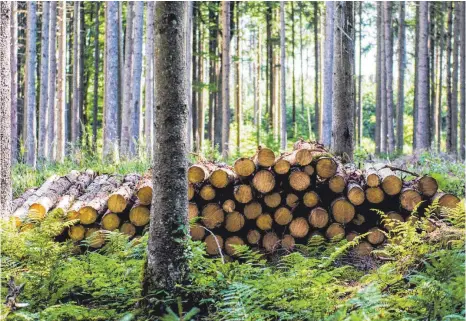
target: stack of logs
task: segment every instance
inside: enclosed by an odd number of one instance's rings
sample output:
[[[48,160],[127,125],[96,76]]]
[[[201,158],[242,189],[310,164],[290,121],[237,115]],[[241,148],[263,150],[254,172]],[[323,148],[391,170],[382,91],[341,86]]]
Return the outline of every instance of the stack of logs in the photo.
[[[461,200],[453,195],[439,192],[436,180],[429,176],[419,176],[409,181],[404,181],[395,174],[392,167],[381,164],[368,164],[361,170],[350,164],[343,164],[320,145],[299,140],[294,146],[294,151],[277,156],[271,149],[261,147],[253,157],[237,159],[233,166],[203,161],[188,167],[188,215],[192,224],[190,232],[192,239],[205,242],[207,253],[211,255],[225,254],[235,256],[234,245],[247,244],[270,253],[282,248],[289,252],[298,244],[305,244],[314,236],[321,236],[333,241],[346,237],[349,241],[361,233],[369,233],[356,249],[359,254],[366,254],[385,241],[385,234],[396,222],[415,218],[411,214],[415,208],[420,216],[433,199],[438,199],[440,206],[453,207]],[[37,190],[28,190],[19,198],[14,201],[14,215],[22,229],[29,228],[33,222],[42,219],[52,209],[62,214],[65,219],[80,222],[68,228],[67,236],[75,241],[79,241],[94,233],[91,247],[101,247],[105,241],[103,230],[118,230],[131,236],[140,235],[149,221],[152,196],[152,183],[150,175],[129,174],[123,177],[119,175],[96,175],[92,170],[81,173],[74,171],[63,177],[52,176]],[[387,225],[373,209],[378,209],[386,213],[391,222]]]

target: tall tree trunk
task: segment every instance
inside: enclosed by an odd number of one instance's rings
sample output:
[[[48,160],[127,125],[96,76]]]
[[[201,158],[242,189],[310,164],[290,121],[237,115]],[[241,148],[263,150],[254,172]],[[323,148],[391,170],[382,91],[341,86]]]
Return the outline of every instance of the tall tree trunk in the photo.
[[[223,115],[222,124],[222,155],[225,159],[229,154],[229,143],[228,139],[229,135],[229,119],[230,97],[229,85],[230,65],[230,1],[223,1],[222,4],[222,111]]]
[[[93,133],[92,148],[95,153],[97,149],[97,132],[98,118],[97,120],[98,114],[98,90],[99,84],[98,80],[99,70],[99,61],[100,57],[99,48],[99,13],[100,3],[96,1],[95,6],[95,19],[94,42],[94,80],[93,103],[93,120],[92,129]]]
[[[147,2],[146,31],[145,58],[145,129],[146,155],[152,160],[153,132],[152,130],[153,124],[154,85],[154,69],[152,56],[154,56],[154,32],[155,28],[154,21],[154,12],[155,2]],[[192,22],[192,18],[188,18]],[[191,7],[192,9],[192,2]]]
[[[145,276],[144,293],[160,289],[177,296],[181,288],[176,285],[182,285],[188,278],[188,265],[186,253],[186,243],[188,226],[187,211],[187,163],[186,146],[187,118],[186,55],[185,43],[186,37],[186,16],[187,4],[183,2],[157,2],[155,11],[156,41],[155,45],[159,54],[155,64],[156,100],[154,113],[156,121],[155,132],[158,142],[155,146],[153,166],[153,186],[154,190],[151,211],[151,219],[147,255],[148,259]],[[178,168],[175,173],[172,168]]]
[[[219,147],[217,148],[221,154],[223,150],[222,137],[222,127],[223,121],[222,100],[222,51],[221,47],[222,43],[222,35],[220,31],[218,31],[216,39],[217,39],[217,50],[219,59],[216,65],[216,84],[217,91],[215,99],[215,108],[214,141],[214,145]],[[220,19],[221,5],[218,1],[218,7],[217,22],[218,30],[221,30],[221,25],[222,23]]]
[[[420,2],[419,13],[419,27],[418,60],[418,70],[417,68],[418,80],[417,85],[418,89],[417,91],[418,111],[416,129],[415,135],[416,147],[417,150],[422,150],[429,149],[430,145],[429,136],[427,132],[429,129],[429,111],[428,72],[428,13],[428,2]]]
[[[85,21],[84,2],[82,1],[79,8],[80,11],[79,16],[80,20],[79,29],[79,38],[80,36],[79,45],[79,110],[79,115],[78,138],[78,144],[81,145],[82,140],[83,136],[85,139],[84,144],[89,146],[89,142],[88,140],[89,136],[86,132],[87,118],[87,114],[85,113],[85,109],[87,98],[87,94],[86,96],[89,80],[89,69],[85,70],[84,66],[86,59],[85,53],[86,43],[86,30]]]
[[[419,2],[415,2],[416,4],[415,23],[416,21],[415,32],[415,37],[414,70],[415,70],[414,77],[414,90],[413,113],[413,150],[415,150],[417,142],[416,141],[417,122],[418,108],[418,92],[417,94],[418,88],[418,67],[419,61],[418,63],[419,40]]]
[[[292,69],[292,117],[293,133],[293,137],[295,138],[297,137],[297,133],[298,127],[297,129],[296,112],[296,104],[295,71],[295,28],[294,17],[295,13],[294,6],[294,2],[291,2],[291,18],[290,16],[291,24],[291,43],[292,51],[291,49]],[[283,48],[285,45],[286,37],[283,44]],[[282,74],[282,82],[285,77]],[[285,33],[284,29],[282,33]],[[280,48],[284,51],[285,49]],[[283,92],[280,93],[283,95]],[[282,28],[285,29],[285,27]],[[286,100],[285,103],[286,106]],[[285,113],[286,116],[286,110]],[[282,48],[282,43],[281,46]],[[283,83],[282,86],[283,88]]]
[[[241,79],[242,75],[241,70],[241,38],[240,34],[241,30],[240,21],[240,2],[237,2],[235,6],[236,34],[236,53],[235,72],[236,76],[235,93],[235,102],[236,116],[237,128],[236,139],[237,143],[236,147],[238,153],[240,153],[241,143],[242,117],[242,97],[241,86],[242,84]]]
[[[335,3],[335,17],[334,34],[335,38],[334,49],[334,56],[333,103],[332,140],[332,149],[338,155],[342,155],[351,160],[353,157],[353,141],[354,101],[353,97],[354,93],[352,84],[353,78],[354,51],[352,42],[354,38],[353,3],[351,2],[340,1]]]
[[[266,34],[267,40],[266,38],[267,52],[267,67],[266,71],[268,91],[267,107],[268,119],[269,128],[273,130],[273,110],[274,108],[273,103],[274,91],[273,68],[273,57],[272,34],[272,6],[271,2],[267,2],[266,21]]]
[[[392,3],[388,1],[384,1],[384,9],[385,13],[384,17],[385,39],[385,55],[386,77],[386,98],[387,120],[387,135],[388,139],[387,150],[390,154],[394,152],[395,141],[394,137],[393,108],[393,45],[392,22]]]
[[[50,20],[49,43],[49,75],[47,116],[48,116],[46,132],[47,130],[46,159],[50,161],[55,159],[54,155],[56,147],[56,121],[55,117],[56,109],[56,87],[57,65],[56,35],[57,21],[57,2],[52,1],[50,4]]]
[[[192,47],[194,52],[192,55],[192,78],[193,84],[190,88],[192,93],[192,104],[190,112],[191,117],[187,125],[191,127],[191,131],[189,139],[192,143],[191,149],[196,149],[198,145],[198,140],[197,136],[198,132],[197,128],[198,126],[198,117],[197,113],[199,104],[198,101],[199,96],[198,85],[198,79],[199,75],[198,71],[199,67],[199,47],[198,49],[199,41],[199,30],[200,19],[198,18],[199,14],[199,4],[196,3],[193,8],[193,27],[192,32],[193,42]]]
[[[380,38],[381,44],[381,102],[380,106],[381,106],[381,153],[387,153],[388,149],[387,147],[388,139],[387,104],[386,106],[387,101],[386,96],[387,98],[386,86],[387,82],[386,67],[385,61],[386,57],[385,32],[384,24],[385,18],[384,4],[385,3],[381,2],[381,40]]]
[[[137,155],[138,151],[140,127],[141,99],[142,64],[142,51],[143,33],[144,11],[144,4],[141,0],[134,3],[134,11],[135,15],[133,23],[133,43],[134,49],[132,69],[132,82],[130,110],[131,110],[130,136],[129,147],[129,156],[133,157]]]
[[[357,141],[360,147],[362,143],[363,131],[363,121],[362,98],[362,16],[363,10],[362,10],[364,2],[360,1],[359,4],[359,59],[358,82],[358,108],[357,106],[358,113],[357,118],[358,122],[357,129],[358,127],[357,137]]]
[[[320,93],[319,85],[320,81],[319,60],[320,51],[319,30],[319,25],[320,25],[319,21],[318,2],[313,2],[314,8],[314,30],[315,52],[315,111],[315,136],[317,141],[321,142],[321,112],[319,99]],[[353,28],[353,26],[350,27]]]
[[[10,21],[12,12],[10,3],[6,1],[1,1],[0,4],[0,152],[2,156],[0,159],[0,218],[6,218],[10,216],[12,211],[12,192],[11,169],[11,90],[12,80],[10,55],[11,47],[11,28]]]
[[[211,147],[214,147],[214,128],[215,120],[218,116],[214,112],[216,106],[215,106],[217,90],[216,85],[217,52],[218,15],[214,9],[216,8],[216,3],[209,3],[208,7],[209,15],[209,80],[209,110],[208,137],[211,143]]]
[[[429,128],[428,132],[430,145],[434,144],[435,130],[435,101],[435,91],[436,87],[435,84],[436,80],[435,69],[435,35],[437,31],[435,27],[436,23],[436,6],[435,2],[430,2],[429,5],[429,38],[428,42],[429,54],[429,103]]]
[[[459,66],[460,30],[464,29],[465,25],[460,25],[460,21],[461,11],[460,7],[461,5],[459,1],[454,3],[455,8],[454,17],[454,26],[453,39],[454,43],[453,48],[452,83],[452,87],[451,116],[450,120],[451,124],[451,152],[456,155],[457,154],[458,136],[458,74]]]
[[[71,106],[71,142],[74,146],[79,144],[80,110],[79,111],[80,101],[80,88],[81,84],[79,83],[80,77],[79,78],[80,71],[79,62],[80,42],[80,3],[76,0],[74,4],[73,27],[73,77],[72,75],[73,83],[73,100]]]
[[[125,41],[125,52],[123,96],[123,101],[121,113],[121,122],[120,151],[123,156],[128,156],[131,125],[132,119],[131,101],[132,89],[132,78],[133,44],[133,24],[134,10],[133,12],[134,2],[128,2],[126,22]]]
[[[10,49],[11,86],[11,159],[12,163],[16,163],[17,159],[18,149],[18,6],[18,2],[12,0],[11,5],[11,17],[10,21],[11,23],[10,30],[11,36]]]
[[[448,14],[447,23],[448,29],[446,37],[447,41],[447,49],[446,53],[447,55],[446,64],[447,76],[446,74],[447,92],[447,127],[446,150],[449,153],[453,153],[454,149],[453,146],[455,146],[453,142],[455,138],[453,138],[452,113],[452,104],[453,100],[452,95],[452,76],[451,63],[452,49],[452,45],[453,13],[453,2],[448,3]]]
[[[193,17],[194,3],[189,0],[187,8],[187,20],[186,33],[187,31],[186,50],[187,63],[188,79],[187,83],[188,93],[188,113],[187,136],[187,147],[190,152],[193,148],[193,135],[192,130],[193,122],[192,118],[193,104],[193,98],[195,97],[193,94],[193,72],[192,68],[193,46]],[[148,147],[151,148],[152,144]],[[151,131],[153,135],[153,130],[151,130]],[[146,21],[149,19],[148,17]]]
[[[332,124],[332,114],[333,70],[334,24],[334,7],[335,3],[331,1],[326,1],[326,9],[325,32],[325,53],[324,60],[323,103],[323,118],[322,143],[326,146],[331,146]]]
[[[460,94],[461,98],[460,103],[460,141],[460,155],[461,159],[466,160],[466,148],[465,144],[466,132],[465,126],[466,116],[466,107],[465,109],[466,101],[466,63],[465,61],[466,57],[465,42],[466,44],[465,33],[465,24],[466,6],[464,2],[460,3],[461,7],[461,17],[459,23],[460,26],[464,26],[460,30],[460,57],[461,64],[459,69],[460,77]]]
[[[106,15],[106,36],[107,38],[105,54],[105,63],[106,67],[105,78],[105,88],[106,86],[105,95],[104,121],[103,136],[103,159],[114,160],[118,154],[118,136],[117,125],[118,117],[117,115],[119,102],[118,101],[119,96],[114,94],[118,91],[118,73],[119,75],[118,56],[113,53],[118,52],[119,43],[118,38],[118,19],[119,15],[118,10],[119,5],[117,1],[111,1],[106,3],[107,8]]]
[[[57,97],[56,120],[56,147],[55,160],[59,162],[63,162],[65,155],[65,148],[66,140],[65,125],[66,117],[65,119],[66,105],[66,3],[62,2],[60,6],[58,26],[59,30],[58,45],[58,62]]]
[[[204,35],[203,28],[201,23],[199,23],[198,54],[198,83],[199,87],[198,96],[197,121],[197,150],[202,151],[203,144],[204,138],[204,129],[205,125],[204,122],[205,118],[204,111],[204,65]],[[199,13],[201,16],[202,11],[199,9]],[[200,7],[201,2],[197,3]]]
[[[37,18],[36,11],[37,5],[35,1],[27,2],[27,40],[26,45],[27,49],[26,56],[26,74],[25,97],[26,100],[25,105],[25,131],[24,135],[25,143],[25,155],[26,163],[32,167],[36,167],[36,90],[35,86],[36,74],[35,68],[36,64],[36,54]]]
[[[405,48],[406,44],[405,17],[405,2],[400,1],[399,23],[398,40],[398,88],[397,109],[396,113],[397,121],[396,131],[397,139],[396,145],[398,154],[403,154],[404,138],[404,118],[403,120],[404,112],[404,77],[406,58],[406,52]]]
[[[280,103],[281,107],[281,149],[285,150],[287,145],[286,112],[286,72],[285,49],[285,39],[286,41],[285,32],[285,5],[284,1],[280,1],[280,47],[281,51],[280,60],[281,82],[280,86],[281,90],[281,99]],[[292,79],[293,83],[293,111],[295,112],[296,108],[295,103],[295,98],[294,59],[294,49],[293,50],[293,75]],[[293,25],[293,32],[292,30],[293,37],[292,44],[294,48],[294,22]],[[292,5],[292,14],[294,14],[294,9]]]
[[[41,48],[40,71],[40,92],[39,115],[38,159],[42,160],[46,160],[47,142],[47,124],[49,108],[48,93],[48,89],[49,81],[48,83],[49,71],[49,33],[50,11],[50,2],[46,1],[42,3],[42,13]]]
[[[303,42],[303,4],[304,3],[300,2],[299,24],[300,32],[300,85],[301,107],[301,115],[305,115],[304,102],[304,60],[303,47],[304,49]],[[325,41],[327,41],[326,38]]]
[[[439,78],[437,90],[437,94],[436,116],[436,125],[435,129],[436,135],[436,141],[437,151],[440,152],[441,150],[441,142],[442,120],[442,105],[443,79],[443,59],[445,34],[444,29],[444,13],[446,10],[446,2],[442,2],[442,7],[440,11],[440,22],[438,27],[440,28],[439,32],[440,42],[440,46],[438,50],[437,59],[439,61],[438,66],[438,70]]]
[[[382,7],[381,2],[377,2],[377,44],[376,67],[376,111],[375,134],[375,153],[380,154],[382,150],[381,147],[381,129],[382,107],[381,91],[382,85],[382,53],[381,49],[382,45],[381,37],[382,33],[382,28],[381,23],[382,17],[381,13]]]
[[[256,62],[257,64],[256,69],[255,98],[255,103],[257,106],[256,111],[257,109],[256,120],[256,143],[258,147],[261,142],[260,138],[260,134],[262,123],[262,115],[261,92],[261,68],[262,60],[261,49],[262,39],[260,30],[258,27],[257,34],[257,45]]]

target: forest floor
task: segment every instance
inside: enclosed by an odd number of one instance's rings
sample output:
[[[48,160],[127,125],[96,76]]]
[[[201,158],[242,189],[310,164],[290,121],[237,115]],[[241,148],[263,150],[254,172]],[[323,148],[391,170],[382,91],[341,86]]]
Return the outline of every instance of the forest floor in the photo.
[[[464,320],[465,270],[465,214],[463,200],[456,209],[448,210],[431,206],[429,212],[432,219],[438,220],[437,229],[432,232],[425,220],[403,223],[389,233],[389,241],[383,249],[375,251],[372,256],[361,258],[354,255],[352,249],[359,240],[328,243],[319,238],[314,238],[306,245],[300,245],[294,253],[282,253],[267,260],[255,252],[242,248],[240,261],[226,262],[206,257],[203,243],[189,241],[191,275],[189,284],[183,287],[183,300],[161,293],[152,298],[158,307],[172,307],[174,311],[163,308],[164,320]],[[2,261],[2,298],[6,295],[6,284],[10,276],[14,276],[17,284],[25,283],[25,288],[17,300],[28,305],[12,313],[2,307],[2,319],[15,320],[152,320],[161,314],[161,309],[153,310],[153,317],[138,307],[141,296],[141,283],[148,235],[132,240],[116,232],[111,232],[104,247],[95,251],[88,251],[85,243],[79,247],[69,242],[55,242],[54,238],[63,228],[63,223],[49,216],[34,229],[20,233],[10,226],[1,226]],[[143,173],[149,168],[149,161],[144,159],[108,165],[83,153],[75,153],[71,159],[60,165],[43,164],[37,171],[22,165],[16,165],[13,172],[14,192],[17,196],[28,187],[37,186],[52,174],[66,174],[72,169],[91,168],[98,172]],[[464,195],[464,165],[445,155],[424,153],[417,155],[389,159],[393,165],[419,173],[432,175],[438,180],[440,189],[460,196]],[[359,150],[354,163],[360,163],[372,157]]]

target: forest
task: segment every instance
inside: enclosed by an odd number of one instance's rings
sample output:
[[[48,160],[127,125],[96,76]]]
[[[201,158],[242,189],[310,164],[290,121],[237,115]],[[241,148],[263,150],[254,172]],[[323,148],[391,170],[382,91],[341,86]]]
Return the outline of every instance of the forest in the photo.
[[[465,289],[465,189],[466,130],[465,3],[460,1],[154,1],[0,1],[0,220],[2,320],[463,320],[466,316]]]

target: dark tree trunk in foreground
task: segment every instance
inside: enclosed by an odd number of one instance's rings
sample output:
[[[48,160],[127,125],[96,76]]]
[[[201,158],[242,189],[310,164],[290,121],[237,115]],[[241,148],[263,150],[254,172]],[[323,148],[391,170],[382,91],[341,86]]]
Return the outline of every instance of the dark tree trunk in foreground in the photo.
[[[419,17],[418,60],[418,65],[417,72],[418,76],[417,89],[418,114],[416,120],[416,130],[415,135],[416,149],[421,150],[429,149],[430,143],[428,131],[429,131],[429,101],[428,80],[429,82],[428,73],[428,33],[428,2],[420,2]]]
[[[401,154],[403,151],[404,139],[403,141],[404,133],[403,127],[404,125],[403,119],[404,111],[404,76],[406,57],[406,52],[405,48],[406,44],[405,37],[406,33],[405,28],[405,4],[402,0],[400,3],[399,22],[398,47],[398,95],[396,113],[397,120],[396,143],[397,152]]]
[[[24,138],[25,142],[25,159],[27,164],[34,167],[36,166],[36,90],[35,86],[36,74],[35,68],[36,64],[36,48],[37,28],[36,24],[37,20],[36,10],[37,6],[36,2],[32,1],[27,4],[27,30],[26,53],[26,63],[25,106],[24,110],[25,124]]]
[[[11,78],[10,61],[11,31],[10,27],[11,9],[10,3],[2,0],[0,3],[0,151],[1,155],[0,160],[0,219],[9,217],[11,213],[12,199],[11,170]]]
[[[155,14],[155,47],[158,53],[155,68],[156,98],[154,111],[155,115],[155,135],[157,139],[154,149],[153,174],[153,190],[147,258],[147,268],[145,272],[144,289],[145,294],[158,290],[162,290],[176,294],[180,288],[176,286],[185,282],[188,275],[188,266],[186,252],[186,245],[188,224],[187,215],[188,202],[187,197],[187,122],[188,113],[187,108],[186,63],[186,14],[187,4],[183,2],[157,2]]]
[[[346,155],[348,159],[353,159],[353,135],[354,128],[353,124],[354,118],[353,79],[354,47],[352,41],[354,33],[353,30],[353,2],[340,1],[335,3],[335,21],[334,34],[335,38],[334,49],[334,68],[333,91],[333,109],[332,132],[332,148],[336,155]]]
[[[332,120],[332,97],[333,75],[333,57],[334,35],[334,2],[328,1],[326,3],[325,39],[325,45],[323,84],[323,111],[322,115],[323,120],[322,125],[322,143],[326,146],[330,146],[331,142]]]

